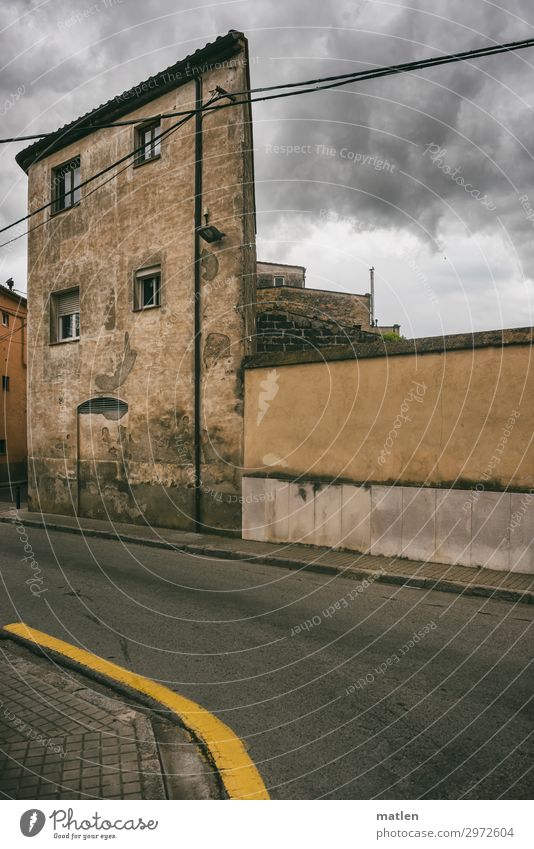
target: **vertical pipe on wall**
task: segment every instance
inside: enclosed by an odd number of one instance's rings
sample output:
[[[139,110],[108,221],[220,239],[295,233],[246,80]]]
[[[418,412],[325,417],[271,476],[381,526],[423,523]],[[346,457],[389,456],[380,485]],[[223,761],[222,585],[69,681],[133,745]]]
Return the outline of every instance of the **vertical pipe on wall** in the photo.
[[[195,189],[194,224],[195,228],[194,263],[194,506],[194,520],[195,530],[198,534],[202,529],[201,470],[201,366],[201,262],[200,238],[198,229],[202,224],[202,113],[202,77],[198,75],[195,80],[196,103],[195,130]]]

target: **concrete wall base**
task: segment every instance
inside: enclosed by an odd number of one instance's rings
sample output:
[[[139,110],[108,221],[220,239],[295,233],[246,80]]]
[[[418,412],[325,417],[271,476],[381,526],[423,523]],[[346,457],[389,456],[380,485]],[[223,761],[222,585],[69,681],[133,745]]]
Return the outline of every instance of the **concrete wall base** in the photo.
[[[243,538],[269,542],[293,542],[347,549],[370,554],[404,557],[410,559],[528,573],[534,573],[534,492],[499,492],[480,490],[449,490],[425,487],[331,484],[312,482],[295,483],[272,478],[244,477],[243,482]]]

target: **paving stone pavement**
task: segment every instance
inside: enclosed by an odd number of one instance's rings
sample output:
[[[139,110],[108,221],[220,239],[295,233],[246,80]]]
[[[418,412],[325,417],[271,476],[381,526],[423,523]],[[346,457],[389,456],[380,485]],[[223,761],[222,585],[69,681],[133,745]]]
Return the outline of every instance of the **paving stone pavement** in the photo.
[[[87,537],[100,537],[188,552],[201,556],[238,559],[287,567],[313,569],[362,578],[380,572],[380,580],[387,583],[415,586],[526,603],[534,603],[534,574],[529,574],[405,559],[397,556],[387,557],[293,543],[265,543],[237,538],[173,530],[141,524],[137,525],[20,510],[15,513],[17,520],[27,526],[80,534]],[[0,512],[0,523],[12,523],[14,518],[13,509]]]
[[[56,668],[49,671],[2,648],[0,655],[0,798],[31,799],[165,799],[166,795],[152,725],[147,717],[119,700],[105,696],[85,687],[67,671]]]

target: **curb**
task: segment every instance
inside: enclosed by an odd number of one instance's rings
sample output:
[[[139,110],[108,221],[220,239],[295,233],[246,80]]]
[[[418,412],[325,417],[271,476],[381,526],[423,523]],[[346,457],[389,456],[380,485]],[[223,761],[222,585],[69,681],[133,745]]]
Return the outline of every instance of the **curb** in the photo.
[[[243,552],[220,549],[215,546],[198,545],[189,543],[174,543],[128,534],[121,534],[110,531],[84,528],[47,522],[41,520],[24,518],[24,525],[46,530],[125,542],[201,556],[235,560],[327,574],[341,574],[345,577],[357,580],[372,577],[375,582],[470,595],[526,604],[534,604],[534,591],[503,588],[481,584],[466,584],[456,581],[445,579],[380,572],[377,577],[377,570],[354,567],[349,568],[335,565],[287,558],[273,554],[247,554]],[[12,524],[12,518],[0,514],[0,523]]]
[[[11,639],[31,650],[50,656],[63,665],[69,666],[118,690],[130,694],[173,717],[198,742],[216,771],[227,798],[235,800],[268,800],[270,796],[258,770],[251,759],[241,738],[213,714],[192,701],[165,686],[87,651],[31,627],[21,621],[0,627],[0,638]]]

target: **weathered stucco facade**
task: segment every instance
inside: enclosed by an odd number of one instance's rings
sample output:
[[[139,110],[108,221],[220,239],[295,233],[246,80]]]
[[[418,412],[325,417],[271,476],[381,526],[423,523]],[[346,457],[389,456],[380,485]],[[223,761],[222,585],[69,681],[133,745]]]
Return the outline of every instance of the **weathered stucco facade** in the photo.
[[[240,529],[243,412],[242,359],[251,349],[256,268],[252,144],[249,106],[245,104],[204,113],[200,122],[194,118],[161,139],[161,155],[132,168],[131,159],[116,168],[117,177],[104,184],[111,172],[81,189],[81,203],[55,215],[46,210],[34,217],[33,225],[47,222],[29,235],[29,509],[189,529],[202,528],[238,533]],[[91,121],[144,120],[149,116],[192,109],[206,103],[217,86],[229,93],[249,88],[247,41],[241,34],[232,32],[90,114]],[[82,182],[135,150],[134,125],[86,131],[62,129],[63,136],[19,154],[18,161],[28,170],[30,210],[50,201],[53,169],[79,156]],[[79,286],[80,340],[55,342],[51,326],[51,295]],[[135,272],[157,266],[161,273],[160,306],[134,310]],[[225,237],[212,245],[202,241],[195,228],[205,223],[205,212]],[[161,133],[173,127],[181,118],[162,118]]]

